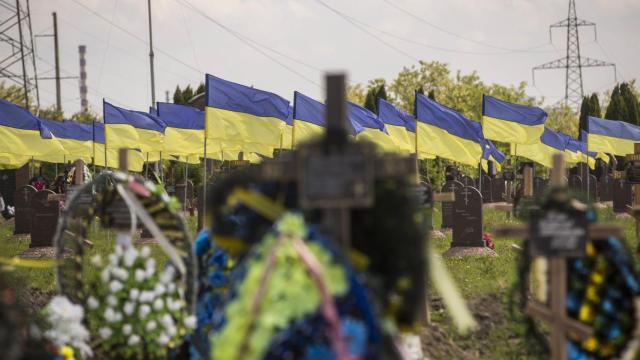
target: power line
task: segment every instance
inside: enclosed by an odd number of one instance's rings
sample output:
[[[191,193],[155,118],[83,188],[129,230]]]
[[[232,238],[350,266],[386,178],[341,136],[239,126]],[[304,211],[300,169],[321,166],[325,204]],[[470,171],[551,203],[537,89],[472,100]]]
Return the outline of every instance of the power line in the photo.
[[[397,10],[407,15],[428,26],[447,34],[457,38],[483,46],[506,51],[511,52],[532,52],[531,50],[543,47],[548,45],[549,43],[542,44],[526,48],[518,49],[510,48],[499,46],[494,45],[468,37],[462,35],[446,29],[433,23],[398,5],[389,0],[381,0]]]
[[[322,6],[326,8],[357,28],[364,32],[381,43],[395,51],[403,55],[412,60],[418,62],[416,61],[420,61],[412,55],[402,50],[371,32],[352,18],[332,7],[326,3],[320,0],[314,0]]]
[[[253,42],[246,39],[246,36],[243,35],[225,25],[208,15],[203,10],[196,7],[187,0],[176,0],[193,11],[216,25],[264,56],[276,63],[288,71],[317,86],[322,89],[323,87],[318,83],[280,61],[264,51]],[[266,47],[266,45],[262,45],[260,46]]]

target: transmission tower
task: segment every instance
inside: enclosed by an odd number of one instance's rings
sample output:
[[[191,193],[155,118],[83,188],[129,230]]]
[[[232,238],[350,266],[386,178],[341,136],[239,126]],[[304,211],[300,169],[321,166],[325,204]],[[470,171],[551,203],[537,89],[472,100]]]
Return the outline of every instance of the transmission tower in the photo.
[[[567,39],[566,56],[562,58],[539,65],[532,69],[535,84],[535,70],[561,69],[565,69],[566,73],[565,90],[565,104],[575,110],[579,108],[584,93],[582,75],[582,68],[589,67],[599,67],[612,66],[614,69],[614,78],[616,74],[615,64],[586,57],[581,57],[580,51],[579,32],[579,27],[593,27],[595,37],[597,42],[597,32],[595,23],[577,18],[576,11],[575,0],[569,0],[569,6],[568,17],[550,26],[549,32],[551,41],[553,28],[567,28]]]
[[[36,65],[36,55],[34,49],[33,36],[31,22],[29,0],[24,1],[16,0],[0,0],[0,55],[0,79],[5,79],[22,87],[25,107],[39,107],[39,96]],[[30,104],[29,97],[35,98],[36,104]]]

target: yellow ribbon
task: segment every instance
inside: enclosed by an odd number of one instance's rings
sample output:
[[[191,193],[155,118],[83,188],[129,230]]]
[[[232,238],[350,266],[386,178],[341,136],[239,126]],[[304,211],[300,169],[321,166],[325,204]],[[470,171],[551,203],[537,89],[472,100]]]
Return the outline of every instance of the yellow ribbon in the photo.
[[[229,196],[227,202],[228,206],[233,206],[240,202],[262,216],[272,221],[274,221],[281,217],[285,210],[283,206],[261,193],[253,190],[249,190],[242,188],[236,188]]]
[[[57,266],[59,262],[54,259],[25,259],[17,257],[13,257],[9,258],[5,257],[0,257],[0,264],[11,266],[16,266],[34,268],[51,268]]]

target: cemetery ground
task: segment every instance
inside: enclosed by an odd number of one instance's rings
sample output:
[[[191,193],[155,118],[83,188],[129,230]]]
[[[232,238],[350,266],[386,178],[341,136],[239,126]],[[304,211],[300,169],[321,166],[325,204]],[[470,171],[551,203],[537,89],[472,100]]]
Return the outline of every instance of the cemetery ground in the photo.
[[[424,355],[431,359],[544,359],[538,344],[525,339],[525,324],[517,302],[511,306],[510,299],[518,300],[513,291],[517,278],[517,264],[520,254],[512,245],[521,245],[522,239],[492,237],[498,257],[445,258],[445,263],[472,312],[479,326],[476,330],[466,335],[457,334],[449,316],[437,294],[431,292],[429,301],[431,322],[421,329]],[[37,313],[56,291],[53,269],[36,269],[17,267],[4,272],[6,280],[19,291],[19,295],[33,313]],[[13,224],[0,221],[0,254],[4,257],[15,257],[28,248],[29,242],[28,238],[13,236]],[[598,220],[603,223],[616,224],[623,227],[629,249],[636,250],[635,223],[630,217],[617,218],[610,208],[598,209]],[[492,235],[495,226],[518,222],[505,213],[489,209],[483,209],[483,231]],[[94,254],[107,255],[114,245],[115,237],[112,232],[107,242],[107,232],[99,230],[91,238],[94,244],[84,261],[89,261]],[[448,249],[451,243],[451,231],[446,231],[443,237],[430,239],[436,252],[441,254]],[[151,245],[153,257],[161,264],[165,262],[165,257],[158,245]],[[440,228],[440,218],[439,205],[434,211],[434,229]],[[188,218],[189,226],[193,233],[196,227],[195,218]]]

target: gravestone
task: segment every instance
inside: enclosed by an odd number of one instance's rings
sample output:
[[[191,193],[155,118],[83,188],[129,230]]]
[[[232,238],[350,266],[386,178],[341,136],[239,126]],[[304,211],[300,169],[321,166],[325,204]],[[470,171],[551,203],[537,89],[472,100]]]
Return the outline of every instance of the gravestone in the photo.
[[[31,206],[31,200],[33,196],[37,191],[33,186],[25,185],[16,190],[14,195],[15,217],[15,224],[14,235],[25,234],[29,234],[31,230],[32,215],[31,214],[32,209]]]
[[[612,201],[612,191],[613,179],[610,174],[605,174],[601,176],[598,182],[598,189],[599,201],[603,202],[607,202]]]
[[[185,183],[176,184],[175,189],[175,195],[182,205],[184,210],[190,209],[193,205],[194,193],[193,181],[188,180],[185,187]]]
[[[14,206],[14,194],[17,187],[16,184],[16,170],[10,169],[12,170],[0,170],[0,195],[4,200],[5,204],[8,206]]]
[[[442,202],[442,220],[441,229],[449,228],[453,228],[454,202]],[[442,192],[451,192],[455,193],[459,189],[463,188],[464,186],[462,183],[456,180],[450,180],[446,181],[442,188]]]
[[[503,178],[494,178],[496,179],[492,179],[491,185],[491,189],[492,197],[493,202],[501,202],[505,201],[504,197],[505,189],[506,191],[505,182]]]
[[[478,190],[468,186],[456,189],[455,196],[453,216],[453,236],[452,247],[484,247],[484,243],[482,235],[482,197]]]
[[[579,175],[573,174],[572,173],[569,177],[568,182],[569,189],[576,192],[583,192],[583,183],[582,179]]]
[[[474,180],[474,179],[467,175],[463,175],[462,177],[461,175],[460,182],[465,186],[467,186],[476,188],[476,184]]]
[[[485,174],[481,175],[481,176],[478,181],[478,186],[475,188],[479,189],[482,196],[483,203],[489,203],[493,202],[492,193],[492,185],[493,179],[489,176]]]
[[[589,178],[588,187],[589,200],[593,202],[599,201],[598,200],[598,191],[597,193],[598,184],[597,177],[596,179],[595,175],[589,174],[588,177]],[[585,188],[587,187],[587,184],[584,184]]]
[[[632,203],[632,186],[623,179],[617,178],[612,181],[612,187],[613,209],[614,213],[626,213],[627,209]]]
[[[533,182],[533,194],[534,198],[539,198],[543,196],[545,191],[546,191],[548,183],[548,180],[540,177],[534,177]]]
[[[56,229],[60,212],[60,205],[58,200],[49,200],[49,195],[56,195],[52,190],[41,190],[34,194],[31,199],[31,211],[32,219],[30,247],[53,247],[52,242]]]

